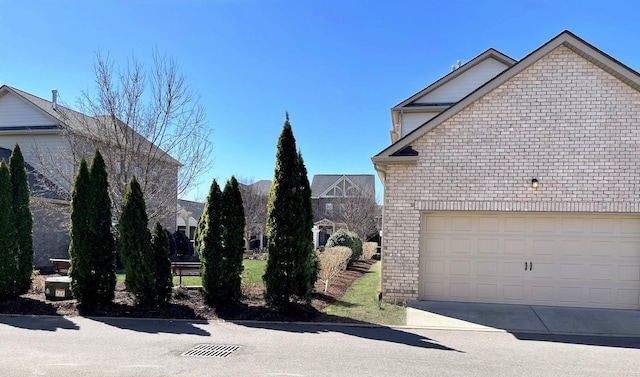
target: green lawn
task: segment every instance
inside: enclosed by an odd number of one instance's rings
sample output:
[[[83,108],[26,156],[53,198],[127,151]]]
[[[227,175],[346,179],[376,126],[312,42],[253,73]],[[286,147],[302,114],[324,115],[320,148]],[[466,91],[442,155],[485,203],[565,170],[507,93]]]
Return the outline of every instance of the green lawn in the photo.
[[[336,317],[348,318],[363,322],[384,325],[406,325],[406,307],[402,304],[378,303],[378,294],[380,290],[381,268],[381,262],[377,262],[371,267],[370,271],[354,282],[352,286],[341,299],[326,309],[326,314]],[[255,284],[262,283],[262,277],[266,268],[266,261],[260,260],[243,260],[244,270],[242,276],[242,284]],[[201,285],[201,278],[197,276],[184,276],[182,281],[183,285],[197,286]],[[119,282],[123,282],[125,276],[122,272],[116,276]],[[174,285],[178,287],[178,277],[174,277]]]
[[[362,322],[386,325],[406,325],[406,308],[403,304],[399,305],[383,303],[378,303],[378,294],[380,290],[381,266],[381,262],[378,262],[373,265],[368,273],[355,281],[351,287],[341,299],[326,309],[326,314],[336,316],[350,318]]]
[[[242,275],[242,283],[247,284],[262,283],[262,276],[266,268],[266,261],[262,260],[244,260],[243,263],[244,267],[244,271]],[[191,286],[201,286],[201,280],[200,276],[182,276],[182,285]],[[117,282],[124,282],[125,278],[125,274],[123,272],[117,274]],[[174,277],[173,280],[174,286],[179,286],[179,277]]]

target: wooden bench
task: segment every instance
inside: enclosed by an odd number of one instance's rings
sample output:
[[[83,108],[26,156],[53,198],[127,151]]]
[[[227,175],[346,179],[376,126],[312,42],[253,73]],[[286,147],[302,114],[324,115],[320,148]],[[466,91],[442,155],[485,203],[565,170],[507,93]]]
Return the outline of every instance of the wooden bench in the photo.
[[[68,275],[70,267],[71,267],[71,263],[69,259],[62,259],[53,258],[49,259],[50,262],[53,266],[54,272],[61,275]]]
[[[182,285],[182,276],[200,276],[201,262],[191,262],[171,261],[172,269],[172,274],[179,277],[179,285],[183,286]]]

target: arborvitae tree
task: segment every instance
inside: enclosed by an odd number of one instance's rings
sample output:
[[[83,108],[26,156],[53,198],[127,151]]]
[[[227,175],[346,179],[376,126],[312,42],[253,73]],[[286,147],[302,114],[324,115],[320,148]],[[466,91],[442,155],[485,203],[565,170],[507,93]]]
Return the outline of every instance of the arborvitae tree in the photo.
[[[18,279],[17,285],[20,294],[26,293],[29,289],[31,285],[31,277],[33,269],[33,256],[32,225],[32,215],[30,209],[30,195],[27,174],[23,157],[20,147],[16,144],[10,157],[11,183],[12,187],[14,219],[17,233],[18,251],[17,257]]]
[[[19,291],[17,285],[18,279],[17,258],[18,244],[16,238],[16,230],[12,206],[12,192],[9,168],[3,160],[0,164],[0,212],[3,216],[0,216],[0,299],[15,297],[19,295]]]
[[[205,301],[211,305],[219,301],[224,297],[223,286],[221,283],[221,277],[223,276],[221,263],[223,258],[222,231],[221,217],[222,205],[221,203],[222,195],[220,188],[216,180],[214,179],[209,191],[203,212],[198,222],[197,243],[197,249],[202,265],[201,269],[202,285],[202,291]]]
[[[263,277],[265,285],[265,300],[270,304],[277,306],[283,306],[289,303],[291,299],[310,301],[312,290],[310,282],[311,278],[311,257],[306,247],[301,245],[306,242],[299,239],[303,233],[303,226],[306,232],[310,231],[308,223],[308,213],[305,206],[299,156],[296,147],[295,141],[287,113],[283,129],[278,142],[274,178],[269,197],[267,221],[268,250],[269,256],[265,273]]]
[[[94,274],[94,284],[91,288],[94,296],[91,300],[99,304],[106,304],[113,301],[116,282],[115,265],[115,242],[111,231],[112,221],[111,201],[109,191],[108,175],[105,164],[100,152],[96,149],[90,169],[91,190],[90,194],[91,208],[91,217],[89,221],[91,236],[90,240],[93,252],[92,259],[92,274]]]
[[[164,304],[170,301],[173,284],[173,278],[171,268],[171,262],[169,258],[170,252],[170,245],[168,233],[157,220],[151,232],[151,243],[153,251],[155,263],[155,276],[157,291],[157,302],[160,304]]]
[[[92,237],[91,220],[94,216],[91,198],[91,183],[89,170],[86,162],[83,157],[80,162],[75,178],[71,196],[70,221],[70,236],[71,242],[69,248],[69,254],[71,258],[71,269],[69,274],[72,279],[71,287],[74,297],[81,303],[90,306],[96,304],[94,287],[97,283],[93,269],[93,246]]]
[[[311,195],[311,189],[305,164],[300,150],[298,154],[301,182],[301,192],[303,203],[303,215],[300,227],[300,234],[299,238],[301,251],[299,256],[301,259],[300,263],[309,263],[309,275],[310,287],[306,288],[310,290],[303,292],[312,292],[315,284],[318,278],[319,268],[319,260],[317,255],[314,251],[313,236],[312,227],[313,229],[313,211]]]
[[[245,221],[242,197],[238,182],[233,175],[226,184],[222,194],[222,241],[223,245],[222,268],[222,291],[224,300],[230,301],[239,299],[241,295],[241,276],[243,269],[244,241],[244,235]]]
[[[125,282],[127,290],[135,295],[138,303],[143,306],[151,306],[157,302],[157,287],[155,279],[155,261],[150,242],[150,234],[147,227],[148,221],[146,206],[140,186],[134,175],[124,196],[119,225],[119,251],[126,275]]]

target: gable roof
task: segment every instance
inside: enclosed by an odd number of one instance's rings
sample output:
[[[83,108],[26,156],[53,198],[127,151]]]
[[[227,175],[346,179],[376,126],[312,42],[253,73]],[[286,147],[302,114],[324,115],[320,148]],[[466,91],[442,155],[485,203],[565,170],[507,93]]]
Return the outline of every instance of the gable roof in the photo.
[[[204,209],[205,203],[198,202],[180,199],[178,199],[178,206],[186,211],[191,213],[191,217],[197,220],[202,216]]]
[[[636,90],[640,90],[640,74],[575,35],[566,29],[561,33],[468,95],[444,111],[411,132],[373,157],[372,161],[378,170],[386,163],[398,163],[415,162],[418,158],[417,153],[413,156],[399,153],[410,147],[412,143],[468,106],[472,103],[518,74],[553,50],[562,45],[604,70]]]
[[[92,134],[88,128],[98,129],[102,124],[98,118],[107,118],[103,116],[97,117],[93,117],[63,106],[57,103],[57,111],[52,108],[52,102],[36,96],[11,86],[5,84],[0,87],[0,93],[4,91],[12,93],[32,105],[35,109],[44,113],[51,118],[53,122],[57,124],[57,129],[67,129],[85,136],[91,138]],[[133,131],[135,135],[142,143],[159,152],[164,160],[176,165],[180,165],[180,162],[141,135],[137,132]],[[124,125],[118,118],[117,121]]]
[[[373,195],[375,194],[375,176],[370,174],[350,175],[341,174],[341,175],[317,174],[313,176],[311,187],[312,193],[312,199],[317,199],[327,192],[331,188],[342,179],[345,178],[353,184],[357,186],[362,190],[369,192]]]
[[[492,48],[490,48],[463,65],[455,69],[451,72],[422,90],[401,102],[391,109],[394,110],[411,105],[415,101],[431,93],[464,74],[481,63],[488,59],[494,59],[504,64],[509,67],[516,63],[517,61],[506,55]]]

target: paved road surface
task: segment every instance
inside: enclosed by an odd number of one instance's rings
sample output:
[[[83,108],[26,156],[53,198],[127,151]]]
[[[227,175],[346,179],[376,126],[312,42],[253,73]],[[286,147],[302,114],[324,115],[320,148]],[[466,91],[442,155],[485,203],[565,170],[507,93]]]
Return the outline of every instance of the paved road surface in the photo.
[[[603,337],[514,334],[503,332],[352,327],[337,325],[323,325],[205,322],[117,319],[0,316],[0,375],[5,376],[395,376],[637,376],[640,372],[640,337]],[[197,344],[237,345],[242,347],[227,358],[205,358],[180,356]]]

